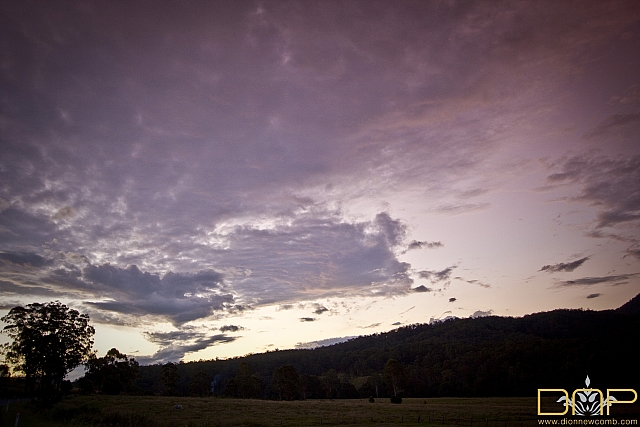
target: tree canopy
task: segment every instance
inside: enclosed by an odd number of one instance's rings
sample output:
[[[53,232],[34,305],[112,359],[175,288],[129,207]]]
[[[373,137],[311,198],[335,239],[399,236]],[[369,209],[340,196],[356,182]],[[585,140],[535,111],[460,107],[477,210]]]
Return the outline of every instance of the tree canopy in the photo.
[[[85,381],[89,381],[101,392],[105,394],[118,394],[123,391],[130,391],[133,382],[138,373],[139,365],[137,361],[133,358],[128,358],[126,354],[120,353],[115,347],[108,351],[104,357],[99,358],[92,354],[85,364],[86,373],[84,377]]]
[[[42,390],[58,389],[66,374],[81,364],[91,353],[95,330],[89,323],[89,316],[70,308],[58,301],[45,303],[35,303],[14,307],[1,320],[7,324],[2,331],[14,341],[1,347],[7,361],[13,365],[15,370],[23,372],[27,379],[27,388],[33,390],[36,380],[39,378]]]

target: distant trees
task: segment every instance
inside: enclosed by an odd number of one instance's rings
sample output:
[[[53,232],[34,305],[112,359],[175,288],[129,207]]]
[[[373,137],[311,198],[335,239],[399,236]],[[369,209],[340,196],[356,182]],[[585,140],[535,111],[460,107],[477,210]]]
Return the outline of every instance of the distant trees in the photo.
[[[543,384],[573,384],[588,372],[591,378],[602,378],[611,383],[639,384],[640,371],[634,368],[637,364],[637,355],[628,343],[636,337],[640,328],[640,315],[611,311],[557,310],[515,318],[493,316],[474,319],[458,319],[434,324],[410,325],[385,333],[361,337],[341,344],[309,350],[274,351],[237,358],[184,363],[178,365],[180,380],[177,393],[185,395],[195,393],[190,382],[195,380],[197,371],[206,372],[214,378],[209,384],[217,394],[240,397],[250,395],[242,391],[245,380],[254,376],[263,380],[260,398],[286,399],[361,398],[387,399],[396,394],[403,397],[468,396],[528,396]],[[137,384],[145,390],[159,392],[158,384],[162,384],[162,365],[143,366]],[[286,389],[282,366],[290,366],[298,375],[298,388]]]
[[[84,377],[84,381],[90,381],[101,393],[115,395],[125,391],[130,391],[139,369],[139,363],[133,358],[129,359],[126,354],[120,353],[115,347],[108,351],[104,357],[98,358],[92,355],[85,364],[86,373]]]
[[[262,390],[262,382],[257,374],[252,374],[249,365],[245,362],[241,362],[239,366],[238,371],[234,379],[230,380],[227,386],[229,388],[236,388],[232,394],[233,396],[243,398],[256,398],[260,397]]]
[[[293,366],[289,365],[283,365],[274,370],[271,386],[278,396],[278,400],[292,400],[297,399],[299,388],[299,377],[297,372]]]
[[[397,360],[393,359],[389,359],[385,365],[384,369],[384,373],[385,381],[389,386],[394,397],[398,397],[403,390],[405,379],[405,373],[404,368]]]
[[[188,387],[188,391],[190,396],[197,396],[202,397],[209,396],[212,392],[211,388],[212,376],[204,371],[198,371],[191,377],[189,383]]]
[[[171,362],[168,362],[162,366],[162,371],[163,393],[165,395],[171,396],[176,394],[178,386],[179,375],[176,364]]]
[[[9,313],[0,319],[7,324],[3,330],[13,341],[1,347],[7,361],[15,366],[17,370],[25,373],[27,390],[34,391],[36,381],[40,382],[41,392],[58,391],[65,376],[89,357],[93,343],[94,328],[89,323],[89,316],[68,307],[58,301],[46,303],[34,303],[12,308]]]

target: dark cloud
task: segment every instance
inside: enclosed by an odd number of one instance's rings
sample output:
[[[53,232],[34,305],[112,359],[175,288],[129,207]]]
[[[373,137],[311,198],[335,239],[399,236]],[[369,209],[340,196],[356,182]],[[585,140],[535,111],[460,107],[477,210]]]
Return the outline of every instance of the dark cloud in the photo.
[[[609,133],[620,127],[625,127],[629,125],[640,121],[640,114],[628,114],[618,113],[610,116],[602,123],[592,130],[584,135],[585,139],[591,139],[598,136]]]
[[[455,279],[463,281],[467,283],[480,286],[484,288],[489,288],[492,286],[489,284],[487,284],[475,279],[469,280],[462,278],[464,277],[456,276]]]
[[[420,285],[415,288],[411,289],[415,292],[430,292],[433,290],[430,288],[428,288],[423,285]]]
[[[440,242],[435,242],[419,241],[413,240],[409,245],[407,248],[407,252],[409,250],[425,248],[430,249],[443,247],[444,245]]]
[[[209,335],[205,332],[192,329],[181,330],[168,332],[148,332],[144,334],[147,340],[160,346],[159,350],[151,356],[144,356],[135,358],[141,363],[147,364],[173,362],[176,362],[183,359],[186,354],[205,349],[211,346],[235,341],[237,337],[230,337],[223,334]]]
[[[316,304],[314,305],[315,307],[314,314],[320,315],[325,312],[329,311],[330,310],[320,304]]]
[[[236,332],[244,329],[242,326],[230,325],[225,325],[219,328],[220,332]]]
[[[402,322],[396,322],[392,323],[392,326],[397,326],[402,325]]]
[[[603,294],[597,293],[594,293],[587,295],[586,299],[591,299],[596,298],[601,296]]]
[[[39,268],[52,264],[51,260],[45,258],[34,253],[26,252],[0,252],[0,260],[8,261],[14,264],[18,264],[24,266],[29,265],[33,267]]]
[[[631,248],[626,251],[626,252],[625,258],[627,256],[629,255],[634,257],[638,259],[640,259],[640,249],[631,249]]]
[[[604,283],[610,283],[615,285],[627,283],[628,280],[636,276],[640,273],[636,273],[634,274],[612,275],[608,276],[598,277],[587,277],[573,280],[561,281],[557,283],[557,286],[562,287],[585,286],[591,286]]]
[[[70,295],[63,292],[55,291],[47,287],[34,285],[31,286],[27,285],[17,285],[9,281],[4,280],[0,280],[0,293],[5,296],[11,295],[20,296],[39,296],[51,298],[59,298]]]
[[[457,301],[457,298],[451,297],[453,298],[449,298],[449,302],[451,302],[449,303]]]
[[[586,261],[591,257],[585,257],[571,262],[565,263],[560,263],[552,265],[546,265],[542,267],[539,271],[553,272],[571,272],[582,265]]]
[[[458,266],[452,266],[445,269],[439,271],[435,270],[423,270],[418,272],[419,277],[431,281],[431,283],[446,282],[450,281],[452,272]]]
[[[109,301],[87,302],[87,304],[97,309],[137,316],[153,315],[167,318],[176,325],[212,315],[214,311],[233,307],[234,297],[228,293],[221,293],[220,286],[223,276],[219,273],[212,270],[189,274],[168,273],[161,277],[157,274],[141,271],[136,265],[120,268],[107,264],[97,266],[90,265],[83,269],[83,278],[91,287],[93,292],[117,298]]]
[[[316,319],[311,317],[303,317],[299,319],[302,322],[311,322],[316,321]]]
[[[599,212],[596,228],[601,228],[626,223],[636,223],[640,218],[640,164],[640,156],[636,155],[627,158],[591,157],[586,155],[573,157],[560,164],[561,171],[549,175],[547,179],[552,184],[578,183],[582,188],[582,193],[574,199],[586,201],[597,207]]]
[[[364,329],[368,329],[375,328],[381,325],[381,323],[376,323],[366,326],[360,326],[357,328]]]
[[[51,257],[24,252],[2,252],[0,256],[0,286],[6,294],[75,298],[85,300],[85,305],[92,311],[94,319],[111,320],[118,324],[132,322],[135,317],[153,316],[166,319],[177,325],[193,320],[210,316],[216,311],[239,312],[247,307],[234,303],[234,296],[225,289],[223,275],[213,270],[204,270],[193,273],[177,273],[169,272],[163,275],[142,270],[134,264],[123,268],[109,264],[95,265],[88,263],[86,257],[75,253],[58,253]],[[115,317],[106,313],[122,315]],[[129,317],[126,321],[122,316]]]

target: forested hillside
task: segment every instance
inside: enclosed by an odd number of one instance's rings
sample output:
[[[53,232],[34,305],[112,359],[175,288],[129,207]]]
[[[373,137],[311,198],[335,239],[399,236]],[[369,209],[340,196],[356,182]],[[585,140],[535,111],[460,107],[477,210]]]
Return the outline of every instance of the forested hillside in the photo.
[[[139,392],[187,395],[213,394],[240,397],[293,399],[302,398],[324,398],[387,397],[396,394],[407,397],[453,396],[488,396],[535,395],[537,388],[579,388],[588,374],[593,386],[603,388],[640,388],[637,351],[631,348],[639,336],[640,324],[636,298],[619,309],[602,311],[565,310],[537,313],[518,318],[492,316],[473,319],[454,319],[434,324],[409,325],[389,332],[356,338],[344,343],[312,350],[291,350],[270,352],[231,359],[161,365],[141,366],[136,385]]]

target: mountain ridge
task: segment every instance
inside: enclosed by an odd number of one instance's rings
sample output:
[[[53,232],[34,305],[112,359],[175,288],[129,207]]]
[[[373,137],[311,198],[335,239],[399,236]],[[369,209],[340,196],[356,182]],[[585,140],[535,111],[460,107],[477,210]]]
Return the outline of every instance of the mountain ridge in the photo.
[[[242,364],[248,365],[245,369],[261,381],[261,397],[272,397],[271,385],[275,370],[283,366],[291,366],[300,377],[322,380],[339,377],[344,389],[340,397],[366,397],[383,388],[388,393],[388,383],[385,379],[385,367],[389,360],[397,360],[406,379],[402,395],[416,397],[453,396],[532,395],[537,388],[581,386],[588,374],[597,388],[607,382],[626,387],[636,387],[640,382],[636,359],[629,343],[637,337],[640,330],[640,317],[634,309],[638,296],[618,309],[596,311],[579,309],[560,309],[517,317],[490,316],[475,318],[459,318],[433,324],[417,324],[404,326],[387,332],[358,337],[339,344],[311,349],[278,350],[229,359],[182,363],[178,364],[182,394],[188,394],[190,379],[200,374],[217,378],[219,392],[225,395],[227,386],[234,383]],[[143,366],[138,384],[144,390],[157,390],[162,365]]]

